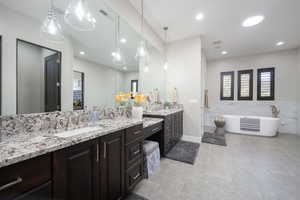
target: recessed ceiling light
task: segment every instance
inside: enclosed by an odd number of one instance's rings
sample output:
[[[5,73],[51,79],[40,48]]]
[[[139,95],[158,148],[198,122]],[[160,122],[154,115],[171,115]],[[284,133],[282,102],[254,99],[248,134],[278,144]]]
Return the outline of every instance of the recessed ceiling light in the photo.
[[[84,51],[80,51],[80,55],[85,55],[85,52]]]
[[[228,52],[226,51],[222,51],[221,54],[224,55],[228,54]]]
[[[243,21],[242,26],[245,27],[251,27],[256,25],[260,23],[264,20],[264,16],[260,15],[256,15],[258,16],[253,16],[248,18]]]
[[[116,55],[115,51],[114,53],[113,51],[111,55],[114,57]]]
[[[281,41],[280,41],[276,43],[276,46],[281,46],[285,44],[285,42]]]
[[[125,66],[124,65],[123,70],[127,70],[127,67]]]
[[[198,13],[195,17],[196,20],[199,21],[203,20],[204,16],[204,14],[202,13]]]
[[[128,41],[124,38],[121,38],[120,41],[120,42],[124,44]]]

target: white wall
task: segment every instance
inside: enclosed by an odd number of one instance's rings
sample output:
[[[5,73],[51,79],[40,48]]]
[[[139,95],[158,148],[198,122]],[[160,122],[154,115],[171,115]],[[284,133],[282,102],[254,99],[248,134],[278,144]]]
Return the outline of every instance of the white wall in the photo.
[[[160,94],[160,97],[162,101],[166,101],[166,84],[165,79],[166,81],[165,73],[166,73],[164,69],[163,70],[164,61],[164,57],[162,53],[153,48],[149,48],[150,59],[149,64],[146,66],[141,62],[139,66],[139,88],[140,86],[142,92],[144,93],[148,93],[154,90],[154,89],[158,89]]]
[[[177,88],[178,94],[178,99],[179,103],[183,104],[184,108],[184,121],[183,126],[184,132],[184,136],[191,136],[200,137],[201,135],[201,79],[201,38],[197,37],[193,38],[175,42],[172,43],[167,46],[168,68],[166,78],[167,76],[167,92],[173,89],[174,87]]]
[[[211,126],[216,115],[221,114],[240,114],[247,115],[270,116],[272,115],[270,107],[271,104],[277,104],[281,111],[282,126],[280,128],[280,132],[285,133],[296,133],[297,114],[295,108],[297,104],[297,93],[299,86],[297,83],[297,50],[287,50],[277,52],[257,55],[225,59],[208,62],[207,71],[207,87],[209,94],[209,104],[210,108],[207,113],[206,125]],[[264,68],[267,67],[275,67],[275,101],[256,101],[257,95],[256,87],[257,83],[256,79],[257,75],[257,68]],[[253,97],[254,101],[236,101],[237,97],[237,70],[254,69],[254,74],[253,89],[254,95]],[[235,101],[220,101],[220,73],[226,71],[235,71]]]
[[[123,91],[126,93],[131,91],[131,80],[139,80],[139,73],[137,72],[124,72],[126,73],[122,73],[124,74],[123,87]],[[139,88],[140,91],[140,86],[138,86]]]
[[[140,18],[141,18],[139,13],[132,5],[129,1],[130,0],[105,0],[106,3],[116,12],[125,19],[129,25],[131,25],[134,30],[139,33],[140,33],[140,29],[141,23]],[[144,37],[150,44],[156,48],[161,52],[164,52],[164,48],[165,48],[163,40],[153,31],[150,25],[145,21],[144,24]]]
[[[2,114],[4,115],[16,113],[16,40],[17,38],[51,48],[62,52],[62,72],[61,92],[62,96],[61,100],[62,106],[62,110],[72,110],[72,76],[73,50],[71,42],[67,39],[62,43],[58,44],[49,42],[42,38],[39,31],[41,23],[29,17],[17,13],[1,5],[0,10],[0,35],[2,35]]]
[[[81,59],[75,58],[74,61],[74,65],[73,70],[85,73],[84,74],[84,105],[91,109],[95,106],[114,106],[114,95],[118,92],[124,90],[124,73],[116,70],[112,68],[87,61]]]
[[[297,115],[298,119],[297,126],[297,132],[300,136],[300,88],[299,90],[300,82],[300,47],[298,50],[298,71],[297,75],[298,79],[297,85],[298,85],[297,93],[298,95],[298,99],[297,104],[298,104],[297,108],[298,106],[298,111]]]
[[[31,45],[26,43],[20,42],[18,45],[18,107],[19,113],[38,113],[44,111],[44,90],[43,85],[39,84],[44,82],[44,75],[42,75],[43,68],[44,64],[42,58],[42,49],[39,47]]]

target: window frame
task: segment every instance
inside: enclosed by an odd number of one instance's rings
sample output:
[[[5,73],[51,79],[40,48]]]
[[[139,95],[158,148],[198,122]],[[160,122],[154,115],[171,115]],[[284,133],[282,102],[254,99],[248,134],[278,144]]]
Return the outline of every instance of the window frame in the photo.
[[[271,68],[261,68],[257,70],[257,100],[262,101],[274,101],[275,99],[275,68],[273,67],[269,67]],[[271,95],[267,97],[262,97],[260,92],[261,90],[261,78],[260,74],[264,72],[270,72],[271,74],[271,86],[270,91],[271,89]]]
[[[234,100],[234,81],[235,83],[234,78],[235,78],[234,75],[234,71],[228,71],[226,72],[221,72],[220,88],[220,100],[226,100],[230,101]],[[229,75],[231,76],[231,96],[229,97],[224,97],[223,94],[223,88],[224,90],[223,86],[224,76],[226,76]]]
[[[252,101],[253,99],[253,69],[249,69],[251,70],[242,70],[238,71],[238,100],[241,101],[245,100]],[[241,75],[243,75],[244,74],[248,74],[250,75],[249,92],[249,96],[247,97],[242,97],[241,94]]]

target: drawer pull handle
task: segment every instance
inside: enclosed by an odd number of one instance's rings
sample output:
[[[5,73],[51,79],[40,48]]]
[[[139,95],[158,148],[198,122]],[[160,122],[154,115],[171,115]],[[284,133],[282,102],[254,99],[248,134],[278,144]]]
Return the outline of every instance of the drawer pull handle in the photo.
[[[105,160],[106,158],[106,142],[104,142],[104,147],[103,156]]]
[[[136,131],[132,134],[137,135],[141,133],[141,130],[137,130],[139,131]]]
[[[97,149],[96,162],[99,162],[99,144],[97,144]]]
[[[160,127],[158,127],[153,129],[152,128],[152,132],[156,132],[156,131],[160,130]]]
[[[16,180],[2,186],[0,186],[0,191],[2,191],[17,184],[21,183],[23,180],[21,177],[18,177]]]
[[[140,173],[136,174],[133,178],[133,180],[135,180],[140,177]]]
[[[138,150],[134,152],[134,155],[138,155],[136,154],[140,153],[140,150]]]

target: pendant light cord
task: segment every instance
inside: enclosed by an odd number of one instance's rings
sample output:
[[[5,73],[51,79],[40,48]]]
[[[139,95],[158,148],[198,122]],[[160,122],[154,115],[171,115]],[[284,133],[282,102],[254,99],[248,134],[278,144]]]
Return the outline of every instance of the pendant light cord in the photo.
[[[143,37],[143,33],[144,29],[143,31],[144,27],[144,2],[145,1],[141,0],[141,33]]]

